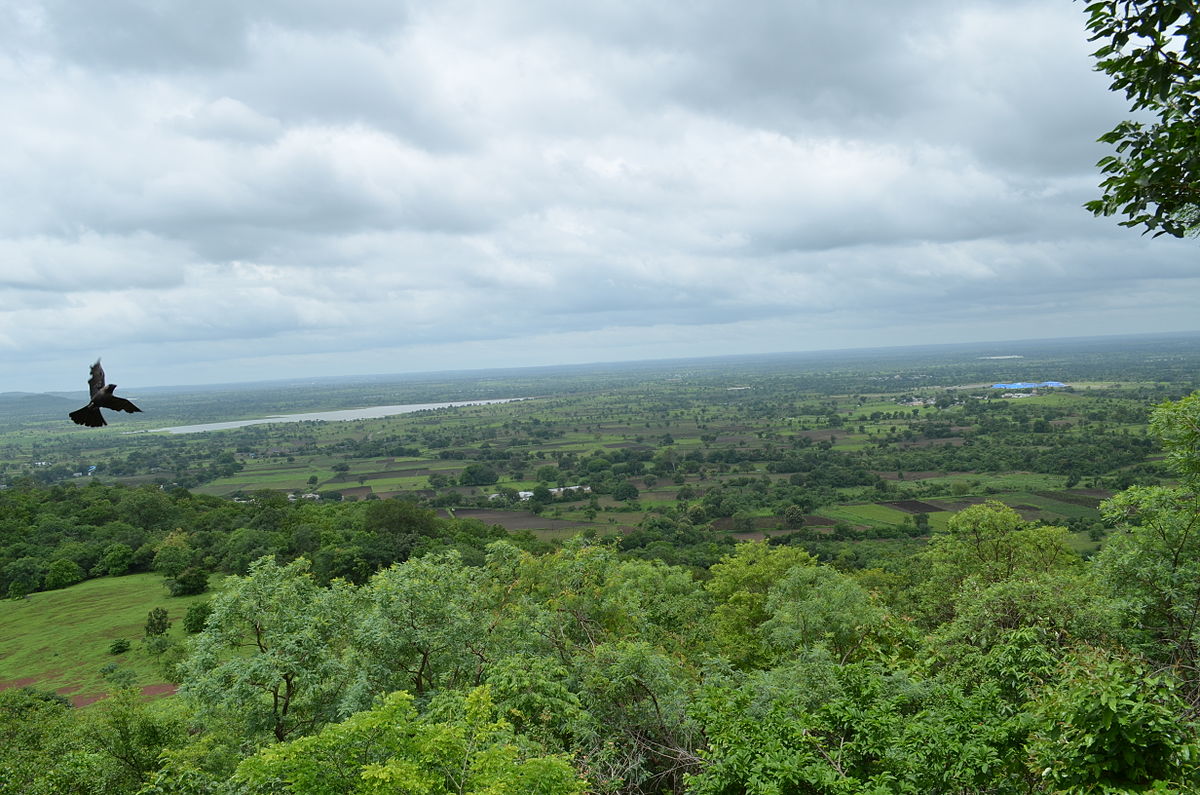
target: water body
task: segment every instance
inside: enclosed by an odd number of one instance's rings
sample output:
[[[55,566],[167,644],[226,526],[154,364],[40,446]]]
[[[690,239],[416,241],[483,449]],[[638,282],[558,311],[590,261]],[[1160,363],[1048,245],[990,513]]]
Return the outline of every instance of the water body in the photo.
[[[174,434],[183,434],[236,428],[262,424],[313,421],[346,421],[377,418],[426,410],[462,406],[486,405],[510,402],[526,398],[501,399],[379,406],[350,409],[271,416],[264,418],[169,427],[141,431],[142,433],[163,432]]]

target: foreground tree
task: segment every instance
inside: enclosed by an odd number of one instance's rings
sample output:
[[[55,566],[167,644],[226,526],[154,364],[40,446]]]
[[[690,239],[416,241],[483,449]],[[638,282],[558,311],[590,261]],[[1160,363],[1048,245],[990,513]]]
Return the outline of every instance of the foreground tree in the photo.
[[[339,709],[351,676],[345,659],[354,591],[338,581],[328,588],[319,587],[308,572],[308,562],[302,558],[282,567],[266,556],[252,564],[248,576],[228,578],[220,595],[214,598],[204,631],[193,638],[190,655],[183,667],[184,683],[180,691],[201,717],[236,719],[252,736],[266,729],[278,741],[315,730],[340,717]]]
[[[1032,715],[1036,728],[1028,747],[1031,765],[1054,792],[1193,792],[1196,785],[1198,745],[1194,726],[1178,718],[1188,707],[1178,696],[1178,682],[1172,677],[1155,675],[1139,662],[1115,659],[1091,650],[1064,660],[1062,679],[1032,703]]]
[[[487,631],[490,618],[480,596],[479,570],[464,566],[456,551],[410,560],[377,573],[361,591],[362,611],[355,620],[354,644],[358,654],[357,665],[360,669],[359,698],[365,707],[379,693],[402,689],[422,696],[426,691],[462,687],[477,683],[487,654]]]
[[[431,716],[419,717],[408,694],[399,691],[385,698],[378,707],[355,715],[314,735],[268,748],[240,764],[235,779],[239,793],[303,793],[307,795],[410,792],[431,795],[475,793],[494,795],[572,795],[586,788],[565,759],[543,754],[526,740],[514,734],[510,725],[498,716],[486,686],[461,697],[456,693]]]
[[[1101,509],[1107,520],[1118,528],[1110,536],[1095,565],[1101,581],[1126,609],[1126,620],[1142,637],[1142,652],[1158,663],[1168,665],[1184,684],[1184,697],[1195,707],[1200,706],[1200,506],[1197,502],[1197,490],[1200,485],[1200,392],[1176,402],[1167,402],[1156,408],[1151,425],[1168,453],[1168,463],[1180,478],[1180,485],[1169,487],[1133,487],[1106,502]]]
[[[1200,228],[1200,17],[1194,0],[1103,0],[1087,6],[1090,40],[1103,43],[1094,53],[1096,69],[1112,77],[1111,90],[1125,93],[1135,114],[1154,116],[1153,122],[1124,120],[1099,140],[1116,146],[1117,154],[1101,159],[1103,197],[1085,204],[1094,214],[1108,216],[1120,214],[1128,218],[1120,224],[1179,237]]]
[[[1068,572],[1082,566],[1082,560],[1067,544],[1067,531],[1063,527],[1038,526],[1025,522],[1015,510],[997,501],[990,501],[963,509],[949,520],[946,532],[935,534],[916,562],[925,567],[923,580],[915,590],[915,609],[931,627],[952,619],[957,611],[960,596],[970,600],[978,589],[1010,580],[1023,580],[1053,572]]]

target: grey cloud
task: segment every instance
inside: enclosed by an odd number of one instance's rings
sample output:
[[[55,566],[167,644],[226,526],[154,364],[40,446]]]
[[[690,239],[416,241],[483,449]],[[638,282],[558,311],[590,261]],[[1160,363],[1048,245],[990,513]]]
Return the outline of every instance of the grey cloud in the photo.
[[[181,283],[175,268],[188,257],[186,252],[170,242],[142,233],[126,236],[84,234],[68,239],[41,236],[16,239],[0,239],[0,261],[5,265],[0,272],[0,288],[63,293],[108,292],[116,285],[146,289],[174,287]]]
[[[381,36],[403,27],[410,17],[406,2],[372,2],[368,0],[348,0],[334,5],[316,0],[249,0],[213,0],[203,3],[156,3],[137,0],[111,0],[100,5],[76,0],[44,0],[40,3],[28,3],[20,30],[30,39],[35,36],[65,60],[96,68],[146,72],[200,72],[211,69],[234,69],[245,65],[253,50],[255,35],[262,30],[348,31],[363,37]]]
[[[201,138],[211,138],[262,144],[272,142],[284,128],[278,119],[265,115],[230,97],[221,97],[169,119],[167,124],[185,134]]]

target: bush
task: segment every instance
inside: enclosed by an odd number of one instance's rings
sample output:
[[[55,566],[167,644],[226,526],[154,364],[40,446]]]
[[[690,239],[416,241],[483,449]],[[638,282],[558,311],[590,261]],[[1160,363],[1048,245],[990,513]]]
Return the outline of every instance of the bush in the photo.
[[[147,653],[153,656],[157,656],[161,655],[169,648],[175,646],[166,635],[157,635],[155,636],[147,636],[143,642],[143,647]]]
[[[109,647],[109,654],[113,655],[117,655],[125,653],[129,651],[131,647],[131,644],[129,640],[124,638],[120,638],[113,640]]]
[[[639,495],[638,489],[630,481],[623,481],[614,488],[612,495],[615,500],[622,501],[636,500]]]
[[[149,611],[144,630],[145,637],[150,638],[165,635],[171,626],[167,611],[161,607],[157,607]]]
[[[164,580],[164,584],[172,596],[197,595],[207,590],[208,580],[208,573],[201,569],[194,567],[188,567],[180,573],[177,577]]]
[[[44,589],[49,590],[64,588],[82,581],[85,575],[82,569],[75,561],[68,559],[57,559],[48,566],[44,580]]]
[[[182,621],[183,629],[190,634],[196,634],[204,630],[206,621],[212,610],[212,606],[210,602],[205,601],[191,604],[188,608]]]

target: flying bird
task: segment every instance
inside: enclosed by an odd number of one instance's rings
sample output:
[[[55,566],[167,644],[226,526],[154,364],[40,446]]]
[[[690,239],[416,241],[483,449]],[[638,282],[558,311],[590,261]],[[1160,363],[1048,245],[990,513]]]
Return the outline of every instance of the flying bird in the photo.
[[[116,384],[106,384],[106,377],[98,359],[90,368],[90,377],[88,382],[91,400],[88,405],[69,413],[69,417],[77,424],[92,427],[99,427],[107,425],[100,410],[101,408],[132,413],[142,410],[125,398],[117,397],[113,394]]]

